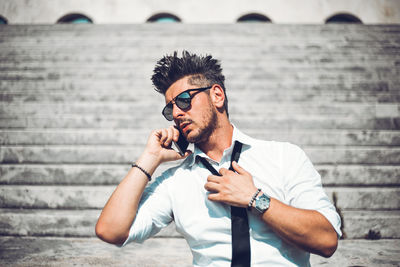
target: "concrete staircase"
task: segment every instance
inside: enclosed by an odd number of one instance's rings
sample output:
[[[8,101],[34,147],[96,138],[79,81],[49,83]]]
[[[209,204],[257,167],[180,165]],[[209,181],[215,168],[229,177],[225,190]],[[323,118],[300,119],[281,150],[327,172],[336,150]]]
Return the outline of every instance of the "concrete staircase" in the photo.
[[[400,130],[400,26],[346,25],[276,25],[254,24],[216,25],[168,25],[145,24],[141,25],[18,25],[0,26],[0,264],[21,266],[42,265],[94,265],[185,266],[191,264],[191,254],[185,242],[175,231],[173,225],[142,245],[130,245],[122,250],[101,242],[94,237],[94,226],[101,209],[115,187],[141,152],[150,130],[168,125],[161,115],[164,99],[152,89],[150,78],[155,62],[164,54],[183,49],[204,54],[209,53],[221,60],[225,74],[231,120],[245,133],[262,139],[289,141],[299,145],[305,150],[322,176],[325,188],[342,216],[344,237],[335,255],[330,260],[312,255],[313,265],[399,266],[400,257]]]

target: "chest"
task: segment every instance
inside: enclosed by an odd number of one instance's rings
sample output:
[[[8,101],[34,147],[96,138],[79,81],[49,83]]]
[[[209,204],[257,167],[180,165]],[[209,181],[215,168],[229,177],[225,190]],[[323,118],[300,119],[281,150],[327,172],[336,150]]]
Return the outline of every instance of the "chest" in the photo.
[[[170,195],[172,203],[174,218],[177,230],[189,240],[194,238],[198,243],[202,240],[207,240],[214,239],[219,242],[230,242],[231,221],[230,206],[223,203],[214,202],[207,199],[209,192],[204,188],[207,178],[211,172],[201,166],[195,166],[181,173],[176,181],[178,185],[170,188]],[[271,196],[280,200],[284,200],[284,190],[279,165],[273,162],[263,162],[243,153],[242,154],[239,161],[239,165],[252,174],[255,185]],[[228,168],[230,163],[227,162],[221,166],[214,166],[218,171],[220,167]]]

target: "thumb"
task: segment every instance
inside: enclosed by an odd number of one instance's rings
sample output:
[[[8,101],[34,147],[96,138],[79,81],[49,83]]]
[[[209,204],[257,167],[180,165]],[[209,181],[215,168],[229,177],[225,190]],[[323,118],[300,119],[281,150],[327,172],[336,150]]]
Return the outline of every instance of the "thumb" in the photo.
[[[192,153],[192,151],[190,150],[186,150],[184,155],[182,155],[174,150],[173,150],[176,154],[175,153],[176,157],[176,160],[179,160],[184,159],[191,155]]]
[[[247,174],[248,172],[240,166],[239,165],[236,161],[233,161],[232,164],[233,169],[238,173],[241,174]]]

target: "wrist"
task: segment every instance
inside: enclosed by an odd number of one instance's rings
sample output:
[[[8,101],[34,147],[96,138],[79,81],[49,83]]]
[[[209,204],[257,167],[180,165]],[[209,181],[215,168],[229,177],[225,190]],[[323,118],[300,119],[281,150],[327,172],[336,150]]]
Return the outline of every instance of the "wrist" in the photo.
[[[154,155],[153,154],[144,152],[136,161],[135,163],[145,170],[151,175],[153,175],[153,174],[156,169],[160,164],[158,158]]]
[[[137,168],[144,174],[145,174],[148,179],[149,183],[151,180],[151,174],[149,173],[143,168],[135,162],[133,163],[132,164],[132,168]]]
[[[250,211],[254,206],[255,201],[259,194],[260,194],[261,190],[259,187],[254,194],[252,196],[248,204],[247,209]]]
[[[257,213],[261,215],[263,214],[269,209],[271,200],[270,196],[269,196],[260,190],[261,191],[256,194],[255,201],[253,201],[252,206]]]

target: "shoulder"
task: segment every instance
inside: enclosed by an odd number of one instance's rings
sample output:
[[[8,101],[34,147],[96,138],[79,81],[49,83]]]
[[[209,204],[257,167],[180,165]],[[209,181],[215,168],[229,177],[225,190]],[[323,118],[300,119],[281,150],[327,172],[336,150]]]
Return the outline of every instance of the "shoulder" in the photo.
[[[286,168],[288,166],[293,166],[305,160],[307,157],[304,151],[297,145],[289,142],[277,141],[264,140],[252,138],[251,142],[250,142],[248,147],[243,152],[250,156],[255,160],[273,163],[282,168]],[[248,153],[244,152],[247,150]]]
[[[163,171],[160,176],[156,178],[157,181],[164,182],[168,182],[172,181],[177,177],[187,172],[188,171],[190,171],[193,160],[193,155],[190,155],[190,156],[183,160],[174,164],[174,166],[172,166]]]
[[[252,148],[257,148],[271,152],[274,152],[288,154],[293,154],[304,153],[302,149],[297,145],[289,142],[282,141],[264,140],[253,138],[249,138],[249,140],[251,140],[250,144]]]
[[[238,136],[238,140],[245,144],[247,144],[250,148],[255,149],[259,149],[277,152],[283,151],[284,152],[291,153],[295,153],[301,151],[302,151],[300,147],[296,145],[289,142],[280,141],[268,140],[260,139],[252,137],[240,131],[236,128],[235,127],[236,133],[237,138]]]

